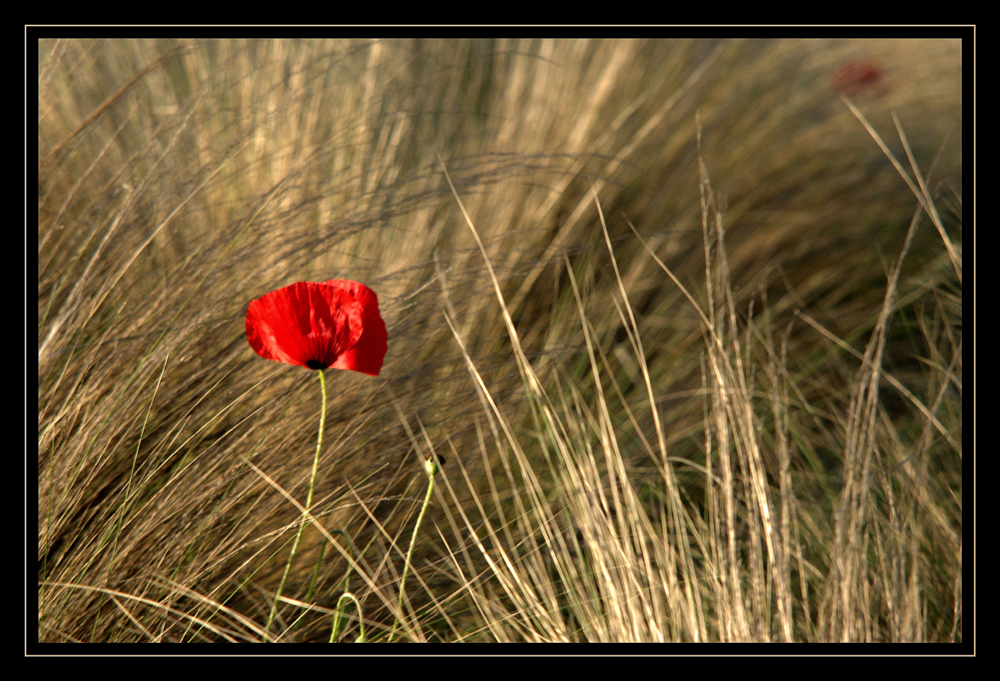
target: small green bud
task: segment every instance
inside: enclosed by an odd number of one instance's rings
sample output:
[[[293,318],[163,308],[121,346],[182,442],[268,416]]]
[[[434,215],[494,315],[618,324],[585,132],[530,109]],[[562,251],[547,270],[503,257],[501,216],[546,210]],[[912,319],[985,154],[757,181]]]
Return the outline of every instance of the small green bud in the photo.
[[[438,470],[438,466],[433,454],[426,459],[424,460],[423,464],[425,472],[432,478],[436,474]]]

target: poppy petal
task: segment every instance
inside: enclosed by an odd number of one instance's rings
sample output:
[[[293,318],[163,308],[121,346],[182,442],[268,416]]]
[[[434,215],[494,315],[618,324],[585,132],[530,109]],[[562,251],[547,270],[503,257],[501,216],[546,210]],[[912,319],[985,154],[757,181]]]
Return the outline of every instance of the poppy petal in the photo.
[[[261,357],[313,369],[338,368],[358,371],[378,376],[387,346],[387,332],[378,310],[377,297],[369,288],[357,282],[333,280],[325,283],[299,282],[269,293],[251,302],[247,310],[246,329],[249,344]]]
[[[339,358],[331,365],[333,368],[353,370],[375,376],[379,374],[387,349],[387,332],[385,324],[380,315],[377,296],[370,288],[357,282],[346,280],[330,280],[324,284],[347,292],[361,305],[363,316],[363,334],[356,344],[341,354]]]

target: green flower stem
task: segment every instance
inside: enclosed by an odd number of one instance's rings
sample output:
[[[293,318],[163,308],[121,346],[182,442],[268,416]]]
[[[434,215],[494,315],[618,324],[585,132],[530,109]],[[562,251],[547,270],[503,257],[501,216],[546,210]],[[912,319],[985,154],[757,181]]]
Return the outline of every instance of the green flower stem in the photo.
[[[360,635],[356,638],[355,643],[362,643],[366,641],[363,618],[361,612],[361,606],[356,597],[351,592],[345,592],[338,600],[337,607],[333,617],[333,623],[331,632],[330,643],[334,643],[339,636],[341,628],[342,609],[346,601],[352,601],[358,609],[358,618],[360,631]]]
[[[419,528],[425,515],[433,493],[434,485],[434,477],[438,469],[436,461],[432,453],[424,462],[424,469],[429,478],[429,482],[427,492],[413,531],[405,562],[399,590],[399,606],[400,616],[402,616],[403,610],[403,599],[405,592],[405,582]],[[389,637],[391,643],[400,620],[397,620]]]
[[[322,444],[327,406],[327,391],[323,369],[318,372],[322,394],[322,407],[316,449],[312,469],[308,493],[305,508],[285,569],[284,573],[273,603],[265,630],[265,641],[270,641],[270,628],[276,614],[277,606],[286,583],[300,541],[305,527],[308,514],[312,506],[320,452]]]

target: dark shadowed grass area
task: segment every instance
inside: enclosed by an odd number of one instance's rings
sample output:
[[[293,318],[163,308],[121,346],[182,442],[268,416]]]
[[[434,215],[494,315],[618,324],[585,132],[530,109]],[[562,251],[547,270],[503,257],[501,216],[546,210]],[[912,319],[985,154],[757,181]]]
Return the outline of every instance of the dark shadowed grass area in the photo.
[[[357,598],[335,639],[356,641],[361,613],[367,640],[437,641],[962,641],[962,44],[956,40],[42,40],[38,44],[38,641],[261,641],[294,534],[306,496],[321,404],[314,372],[263,360],[248,346],[243,325],[249,300],[295,281],[358,280],[377,291],[390,345],[380,377],[328,370],[329,404],[314,507],[270,635],[278,641],[329,642],[338,601],[346,590]],[[443,459],[432,504],[419,532],[400,609],[399,589],[405,556],[428,481],[420,463],[432,453]]]

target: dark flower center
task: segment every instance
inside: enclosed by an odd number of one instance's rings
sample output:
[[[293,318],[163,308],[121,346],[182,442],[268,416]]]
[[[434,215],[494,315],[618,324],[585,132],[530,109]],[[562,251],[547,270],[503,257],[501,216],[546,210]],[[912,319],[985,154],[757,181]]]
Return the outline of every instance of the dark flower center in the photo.
[[[314,370],[321,370],[326,368],[326,365],[316,360],[311,359],[306,362],[307,367]]]

